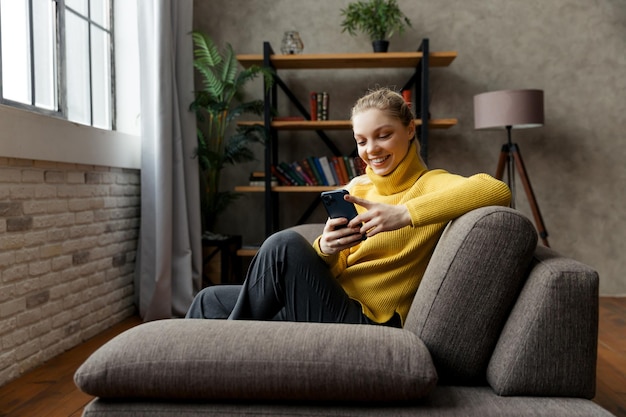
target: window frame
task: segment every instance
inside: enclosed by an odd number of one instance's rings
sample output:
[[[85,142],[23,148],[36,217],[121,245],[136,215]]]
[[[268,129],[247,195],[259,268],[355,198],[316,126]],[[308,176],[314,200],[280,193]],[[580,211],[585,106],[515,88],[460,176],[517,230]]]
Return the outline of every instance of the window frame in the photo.
[[[37,112],[2,104],[0,104],[0,164],[10,164],[12,158],[40,163],[44,166],[53,166],[57,163],[87,165],[128,169],[141,169],[142,154],[140,94],[141,77],[140,72],[137,15],[137,3],[126,0],[112,0],[114,5],[115,23],[114,38],[118,46],[115,50],[114,61],[116,75],[115,79],[118,86],[116,93],[117,130],[106,130],[69,121],[59,117],[50,117]]]
[[[109,105],[110,125],[106,130],[116,130],[117,126],[116,119],[115,58],[115,39],[114,14],[115,0],[109,0],[108,14],[109,30],[91,19],[91,0],[87,0],[87,17],[65,4],[65,0],[47,0],[56,5],[54,9],[55,17],[54,21],[56,37],[54,56],[56,110],[47,109],[36,105],[35,70],[35,60],[33,2],[38,0],[26,0],[28,4],[29,39],[30,71],[30,83],[31,93],[30,104],[20,102],[4,98],[2,70],[2,35],[0,31],[0,104],[18,108],[49,116],[60,118],[72,122],[69,118],[67,98],[68,97],[66,43],[66,27],[65,16],[68,11],[88,24],[88,36],[87,40],[88,52],[87,58],[89,70],[89,124],[74,122],[86,126],[94,127],[93,67],[92,30],[94,26],[107,33],[109,40],[108,45],[109,67]]]

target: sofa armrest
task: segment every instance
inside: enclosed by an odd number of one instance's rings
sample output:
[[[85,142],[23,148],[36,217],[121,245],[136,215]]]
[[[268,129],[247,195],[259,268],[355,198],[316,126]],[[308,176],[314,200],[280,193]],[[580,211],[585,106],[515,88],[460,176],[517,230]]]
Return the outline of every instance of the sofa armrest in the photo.
[[[499,395],[522,395],[565,396],[593,398],[595,390],[598,324],[598,286],[599,280],[597,272],[588,266],[560,255],[556,252],[544,247],[537,247],[533,267],[503,330],[488,367],[487,374],[488,382]]]
[[[294,231],[298,233],[304,237],[308,242],[312,243],[322,234],[325,223],[311,223],[309,224],[303,224],[290,227],[289,229]]]

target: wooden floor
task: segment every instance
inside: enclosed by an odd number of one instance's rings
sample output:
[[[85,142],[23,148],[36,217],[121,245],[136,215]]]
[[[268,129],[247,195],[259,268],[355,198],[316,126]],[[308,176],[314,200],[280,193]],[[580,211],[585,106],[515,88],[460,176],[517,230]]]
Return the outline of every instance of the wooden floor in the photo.
[[[596,396],[593,400],[619,417],[626,417],[626,298],[610,298],[600,297],[600,313],[598,351]]]
[[[86,358],[100,346],[121,332],[141,323],[140,317],[132,317],[82,344],[68,351],[49,361],[42,366],[30,372],[0,388],[0,417],[80,417],[84,406],[93,398],[78,390],[73,381],[73,375],[75,371]]]
[[[81,345],[57,357],[40,367],[0,388],[0,417],[79,417],[84,406],[90,401],[91,397],[79,391],[73,383],[73,374],[80,364],[98,347],[117,334],[140,323],[140,318],[131,318]],[[618,417],[626,417],[626,298],[617,298],[601,297],[600,302],[600,317],[597,372],[597,391],[594,401],[613,413]]]

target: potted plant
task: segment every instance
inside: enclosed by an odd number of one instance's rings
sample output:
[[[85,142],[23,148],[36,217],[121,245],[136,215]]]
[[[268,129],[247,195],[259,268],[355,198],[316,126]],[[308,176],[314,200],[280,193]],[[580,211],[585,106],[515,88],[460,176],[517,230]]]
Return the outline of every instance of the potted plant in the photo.
[[[194,66],[201,76],[202,88],[195,92],[195,98],[190,107],[196,113],[198,145],[196,151],[201,172],[201,204],[203,228],[204,234],[214,232],[217,217],[239,194],[229,191],[220,190],[220,175],[226,164],[234,164],[254,160],[254,154],[249,145],[255,142],[264,142],[264,130],[262,126],[238,126],[232,136],[227,137],[228,128],[233,121],[245,113],[263,114],[263,100],[244,101],[242,89],[245,84],[263,73],[268,87],[273,81],[270,70],[254,66],[239,71],[235,52],[229,43],[221,52],[208,35],[195,31],[192,35],[194,46]]]
[[[406,27],[411,27],[411,23],[409,19],[400,9],[396,0],[364,0],[349,4],[347,8],[340,11],[344,19],[342,22],[342,33],[347,31],[351,35],[355,36],[357,31],[363,32],[369,36],[373,44],[374,52],[386,52],[389,44],[389,39],[395,32],[402,33]]]

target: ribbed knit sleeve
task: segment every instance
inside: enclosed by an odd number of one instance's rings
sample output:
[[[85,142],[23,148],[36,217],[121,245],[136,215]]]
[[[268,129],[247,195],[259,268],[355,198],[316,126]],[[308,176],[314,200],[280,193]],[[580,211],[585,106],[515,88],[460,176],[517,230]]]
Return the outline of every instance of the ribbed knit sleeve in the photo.
[[[414,197],[406,201],[405,205],[409,211],[413,227],[450,221],[476,208],[493,205],[507,206],[510,202],[511,192],[506,184],[486,174],[477,174],[468,178],[452,174],[442,170],[434,170],[426,173],[418,181],[412,193]]]

